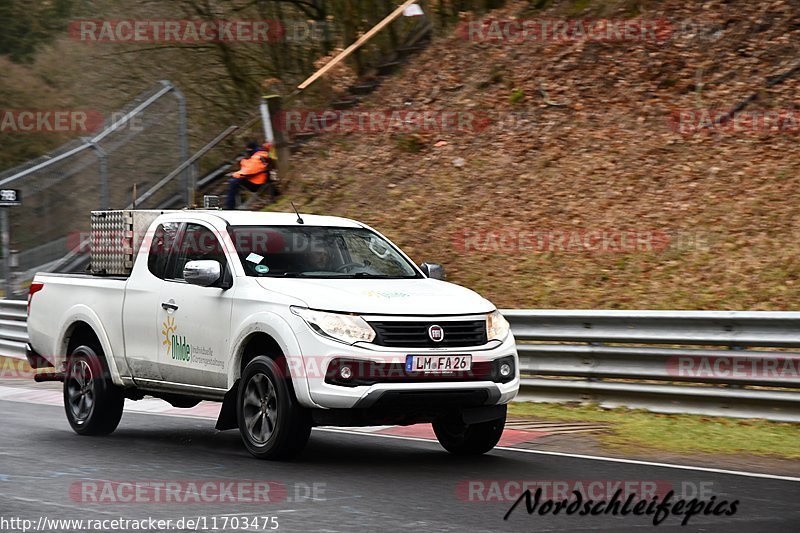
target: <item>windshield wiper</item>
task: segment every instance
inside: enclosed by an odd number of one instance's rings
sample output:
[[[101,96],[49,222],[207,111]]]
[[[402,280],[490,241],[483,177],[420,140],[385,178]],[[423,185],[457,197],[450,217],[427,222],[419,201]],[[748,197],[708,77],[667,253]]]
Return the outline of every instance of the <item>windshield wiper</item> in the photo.
[[[350,279],[359,278],[382,279],[411,279],[406,276],[402,276],[383,274],[377,274],[365,272],[349,273],[338,273],[332,272],[323,274],[319,272],[303,272],[291,271],[280,274],[267,274],[259,277],[271,277],[275,278],[279,277],[290,278],[295,278],[306,277],[322,279],[330,278],[335,279]]]
[[[317,271],[309,272],[296,272],[287,272],[281,275],[281,277],[303,277],[318,278],[322,279],[327,278],[332,278],[347,277],[347,274],[338,273],[330,272],[332,273],[315,272]]]

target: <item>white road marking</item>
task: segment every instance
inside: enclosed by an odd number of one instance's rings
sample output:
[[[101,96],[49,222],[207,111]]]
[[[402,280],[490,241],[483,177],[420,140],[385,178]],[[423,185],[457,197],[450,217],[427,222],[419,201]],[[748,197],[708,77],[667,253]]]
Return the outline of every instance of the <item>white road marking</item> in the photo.
[[[762,473],[667,463],[613,457],[599,456],[531,449],[496,446],[495,450],[580,459],[684,470],[721,474],[795,482],[800,482],[800,477],[785,476]],[[439,445],[433,440],[424,438],[377,433],[369,431],[358,431],[348,428],[317,427],[314,431],[373,437],[415,441]],[[42,397],[34,399],[14,397],[25,393],[38,392],[45,392],[32,389],[0,386],[0,400],[51,405],[56,405]],[[207,421],[215,418],[207,416],[182,414],[171,412],[162,412],[151,403],[146,404],[143,409],[138,409],[135,403],[128,408],[130,402],[126,402],[126,410],[133,413],[182,418]],[[154,403],[162,401],[153,399]]]
[[[0,497],[8,498],[14,500],[30,503],[34,503],[49,506],[63,508],[73,511],[84,511],[111,516],[119,516],[119,514],[111,511],[106,511],[99,509],[89,509],[83,508],[79,509],[75,504],[63,504],[40,499],[22,497],[8,494],[0,493]]]
[[[707,472],[714,473],[735,475],[747,477],[762,478],[796,482],[800,482],[800,477],[784,476],[762,473],[704,467],[647,461],[612,457],[598,456],[530,449],[496,446],[494,450],[508,451],[573,458],[640,465]],[[437,442],[429,439],[414,437],[394,435],[344,431],[333,428],[315,428],[315,430],[320,431],[375,437],[391,438],[421,442],[433,443]]]

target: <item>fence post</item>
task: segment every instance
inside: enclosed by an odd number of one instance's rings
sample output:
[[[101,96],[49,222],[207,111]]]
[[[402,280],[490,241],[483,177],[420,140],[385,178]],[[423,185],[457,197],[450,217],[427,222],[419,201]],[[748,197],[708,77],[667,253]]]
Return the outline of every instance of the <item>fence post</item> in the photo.
[[[196,161],[188,167],[189,176],[190,198],[190,205],[194,206],[197,205],[197,181],[199,174],[199,163]]]
[[[282,107],[282,98],[278,95],[264,96],[262,106],[266,104],[270,130],[268,133],[265,125],[265,135],[270,132],[273,136],[273,142],[277,155],[277,168],[279,180],[285,180],[288,176],[290,151],[289,146],[284,130],[282,126],[283,122],[280,118]]]
[[[167,80],[161,82],[171,86],[178,104],[179,125],[179,164],[189,159],[188,149],[187,116],[185,98],[181,91],[176,87],[171,85]],[[182,181],[183,187],[183,198],[186,206],[191,206],[194,202],[194,193],[196,186],[195,181],[196,179],[191,169],[187,168],[183,171]]]
[[[98,158],[100,179],[100,210],[109,210],[109,194],[108,171],[108,165],[107,154],[103,148],[98,143],[92,139],[86,139],[86,141],[95,152]]]

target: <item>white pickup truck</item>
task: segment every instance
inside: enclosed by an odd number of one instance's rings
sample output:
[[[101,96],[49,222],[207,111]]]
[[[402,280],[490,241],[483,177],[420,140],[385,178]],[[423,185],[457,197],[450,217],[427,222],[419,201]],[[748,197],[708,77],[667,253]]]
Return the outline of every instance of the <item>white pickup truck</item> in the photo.
[[[120,276],[107,266],[120,259],[114,251],[93,249],[91,274],[37,274],[30,288],[28,310],[28,360],[34,368],[50,369],[37,379],[63,381],[65,411],[72,428],[81,435],[109,434],[118,426],[125,398],[136,400],[147,395],[162,398],[178,407],[192,407],[202,400],[223,401],[217,429],[239,429],[247,450],[258,458],[287,458],[302,450],[314,425],[344,426],[431,423],[442,447],[455,454],[484,454],[496,445],[504,428],[507,403],[518,393],[519,381],[518,356],[508,323],[490,302],[470,290],[444,281],[441,266],[424,263],[418,267],[387,238],[362,223],[342,218],[296,214],[209,210],[149,212]],[[122,213],[136,220],[137,211],[93,212],[93,217]]]

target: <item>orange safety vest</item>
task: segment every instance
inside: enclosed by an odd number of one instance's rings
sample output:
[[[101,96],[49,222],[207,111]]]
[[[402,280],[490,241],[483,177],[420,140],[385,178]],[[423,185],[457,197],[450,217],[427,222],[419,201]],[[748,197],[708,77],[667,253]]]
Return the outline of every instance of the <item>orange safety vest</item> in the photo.
[[[266,160],[268,157],[268,152],[262,151],[258,151],[249,158],[243,159],[240,163],[241,169],[233,174],[233,178],[245,179],[257,185],[261,185],[267,182],[268,176],[268,167]]]

